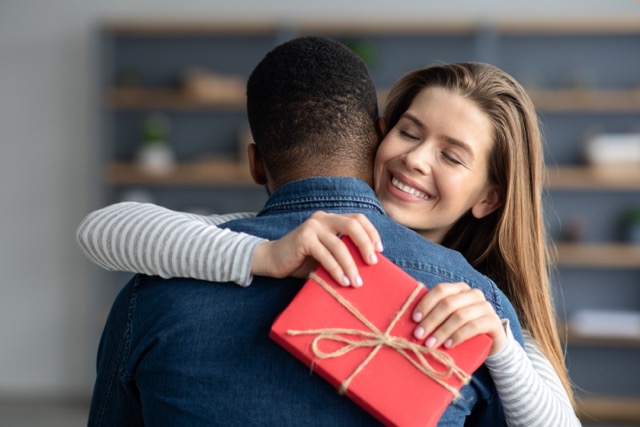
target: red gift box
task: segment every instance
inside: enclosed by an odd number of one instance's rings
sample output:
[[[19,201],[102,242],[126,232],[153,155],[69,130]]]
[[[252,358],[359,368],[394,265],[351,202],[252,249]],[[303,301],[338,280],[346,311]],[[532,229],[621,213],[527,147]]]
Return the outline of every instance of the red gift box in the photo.
[[[414,426],[434,426],[451,401],[473,372],[483,363],[489,352],[492,341],[488,335],[479,335],[451,349],[428,349],[412,336],[416,324],[411,318],[415,305],[427,291],[425,287],[380,254],[376,265],[366,265],[355,246],[348,238],[343,238],[353,256],[365,284],[360,288],[344,287],[336,283],[321,266],[316,270],[289,305],[278,317],[271,328],[270,337],[385,425]]]

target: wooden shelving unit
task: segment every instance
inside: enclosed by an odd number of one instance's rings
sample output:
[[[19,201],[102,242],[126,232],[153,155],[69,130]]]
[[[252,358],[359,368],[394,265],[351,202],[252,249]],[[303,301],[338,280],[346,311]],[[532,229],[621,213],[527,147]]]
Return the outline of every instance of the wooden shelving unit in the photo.
[[[195,64],[214,71],[226,71],[241,78],[248,77],[251,66],[245,59],[257,62],[268,49],[290,36],[312,34],[373,43],[390,66],[381,69],[378,94],[379,104],[383,106],[391,83],[400,73],[426,65],[432,61],[502,59],[510,55],[518,61],[511,71],[518,78],[518,68],[542,70],[540,79],[533,78],[528,92],[542,117],[568,123],[569,132],[549,133],[556,146],[568,147],[580,138],[573,130],[590,119],[620,117],[625,126],[640,114],[640,80],[633,80],[633,71],[612,72],[599,70],[606,76],[619,74],[628,79],[624,85],[612,80],[594,88],[572,88],[571,70],[566,70],[568,81],[555,80],[554,60],[543,62],[531,58],[527,43],[533,41],[534,57],[546,57],[545,49],[553,50],[557,40],[575,42],[583,36],[600,39],[610,46],[624,43],[624,55],[614,56],[612,67],[623,67],[631,60],[633,70],[639,62],[633,58],[635,42],[640,34],[640,21],[623,17],[615,20],[577,20],[572,22],[548,20],[512,20],[486,25],[472,21],[428,22],[421,20],[361,20],[275,22],[266,20],[215,21],[194,19],[180,20],[117,19],[107,22],[102,29],[105,45],[105,77],[101,105],[109,126],[106,142],[115,156],[105,159],[102,182],[114,198],[131,187],[141,186],[150,192],[161,194],[165,188],[189,189],[232,188],[234,194],[255,187],[246,165],[229,152],[226,157],[179,164],[165,174],[149,173],[132,161],[133,145],[138,143],[139,121],[150,112],[166,112],[176,124],[171,142],[177,150],[186,145],[205,147],[205,142],[192,143],[193,129],[211,136],[211,143],[234,149],[228,142],[237,135],[230,127],[244,125],[245,95],[242,91],[217,99],[199,97],[188,90],[180,73]],[[631,200],[640,189],[640,166],[618,167],[570,166],[576,161],[565,156],[558,167],[547,167],[546,186],[553,198],[569,193],[576,199],[605,196],[609,193],[625,192],[624,197]],[[640,272],[640,247],[615,243],[562,243],[557,245],[559,269],[605,269],[613,274],[619,269],[626,279],[631,269]],[[639,396],[586,396],[579,400],[578,411],[583,423],[640,423],[640,400]],[[567,340],[572,346],[615,347],[640,347],[639,339],[582,336],[568,332]],[[588,68],[600,64],[598,57],[610,52],[590,48],[572,52]],[[128,86],[118,79],[119,73],[133,66],[140,77],[135,86]],[[405,53],[397,56],[407,42],[420,51],[422,63]],[[217,117],[216,128],[202,117]],[[193,150],[177,158],[197,158]],[[142,59],[141,52],[151,55],[151,60]],[[214,55],[208,58],[210,46]]]

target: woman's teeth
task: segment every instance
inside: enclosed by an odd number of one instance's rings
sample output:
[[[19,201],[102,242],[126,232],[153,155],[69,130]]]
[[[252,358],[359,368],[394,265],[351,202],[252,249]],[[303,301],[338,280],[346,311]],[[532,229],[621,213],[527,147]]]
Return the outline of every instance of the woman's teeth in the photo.
[[[429,197],[428,195],[416,189],[406,185],[401,182],[395,178],[392,178],[391,183],[397,188],[404,192],[420,198],[428,199]]]

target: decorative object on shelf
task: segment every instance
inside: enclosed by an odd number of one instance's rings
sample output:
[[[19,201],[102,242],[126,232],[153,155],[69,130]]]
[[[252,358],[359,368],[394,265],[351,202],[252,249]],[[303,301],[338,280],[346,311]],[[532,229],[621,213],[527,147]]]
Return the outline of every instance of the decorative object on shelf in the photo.
[[[568,87],[578,92],[587,93],[591,91],[597,87],[598,78],[597,74],[595,70],[589,67],[579,67],[574,69],[569,73],[568,80]]]
[[[627,338],[640,338],[640,312],[633,311],[617,310],[583,309],[574,313],[569,320],[569,327],[572,333],[582,336],[594,337]]]
[[[380,55],[377,48],[375,44],[363,38],[350,38],[348,39],[342,39],[341,42],[351,49],[354,52],[358,55],[367,66],[371,70],[377,65]]]
[[[585,156],[587,161],[593,165],[636,165],[640,166],[640,133],[589,133],[586,138],[585,143]]]
[[[118,73],[116,83],[117,87],[133,89],[135,88],[139,88],[141,84],[141,80],[139,71],[134,68],[127,67],[122,69]]]
[[[157,175],[163,175],[172,171],[175,165],[175,160],[173,152],[168,144],[168,135],[170,124],[168,117],[161,114],[151,114],[145,121],[142,128],[142,137],[141,146],[137,154],[137,160],[141,169],[150,174]]]
[[[145,203],[157,203],[151,192],[145,189],[141,188],[133,188],[123,192],[119,199],[122,202],[128,201],[132,202]]]
[[[562,225],[562,229],[560,237],[562,241],[567,242],[580,242],[584,240],[587,232],[587,225],[585,220],[581,217],[574,216],[565,221]]]
[[[622,217],[622,229],[625,240],[636,245],[640,245],[640,206],[632,208],[625,212]]]
[[[225,103],[232,104],[244,103],[246,83],[244,79],[236,76],[220,74],[194,67],[186,70],[183,75],[182,82],[185,91],[187,95],[197,100],[225,104]]]

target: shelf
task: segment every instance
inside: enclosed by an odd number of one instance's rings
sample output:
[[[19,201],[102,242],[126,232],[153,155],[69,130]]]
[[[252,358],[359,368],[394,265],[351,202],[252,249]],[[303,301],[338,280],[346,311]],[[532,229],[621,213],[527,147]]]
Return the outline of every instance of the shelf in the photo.
[[[104,28],[112,34],[125,35],[147,35],[151,36],[192,34],[197,35],[220,34],[269,34],[288,29],[302,34],[331,33],[346,34],[389,33],[396,34],[400,33],[431,34],[475,34],[479,29],[486,28],[486,24],[471,20],[458,19],[442,21],[406,18],[400,19],[364,19],[355,21],[351,18],[326,20],[327,19],[299,19],[290,22],[265,19],[219,20],[193,17],[181,19],[171,18],[142,19],[130,18],[113,19],[106,21]],[[628,16],[621,16],[602,19],[521,19],[495,20],[491,25],[500,34],[535,34],[539,35],[596,34],[615,34],[640,32],[638,20]]]
[[[602,347],[610,346],[621,347],[640,347],[640,337],[636,338],[612,336],[595,336],[597,335],[590,336],[581,334],[577,334],[569,331],[567,338],[568,344],[573,345],[595,346]]]
[[[571,167],[549,167],[547,170],[547,184],[548,188],[558,190],[628,190],[635,191],[640,190],[640,165],[636,166],[593,166]]]
[[[586,92],[574,90],[530,90],[529,92],[534,103],[540,111],[557,112],[640,112],[640,90],[626,91],[598,91]],[[155,89],[131,88],[118,88],[109,90],[107,97],[107,105],[114,109],[150,109],[154,108],[175,109],[228,108],[245,109],[245,94],[240,92],[231,97],[226,97],[219,100],[202,99],[191,95],[181,89],[159,88]],[[378,93],[379,102],[383,104],[389,89],[380,89]]]
[[[128,110],[126,109],[139,110],[159,109],[168,110],[187,110],[212,109],[219,110],[224,109],[241,110],[245,110],[246,99],[244,93],[240,93],[215,100],[202,98],[194,96],[183,90],[177,89],[155,89],[119,88],[110,90],[107,95],[107,106],[112,109],[117,110]]]
[[[115,163],[107,166],[107,182],[111,185],[134,185],[157,186],[230,186],[247,187],[256,185],[250,176],[248,163],[225,161],[214,160],[216,161],[205,161],[176,165],[174,169],[169,172],[161,174],[155,174],[147,172],[135,163]]]
[[[556,245],[558,253],[558,266],[566,267],[617,268],[623,268],[640,269],[640,246],[636,245],[614,244],[576,244],[560,243]]]
[[[244,36],[258,35],[265,36],[276,35],[280,30],[278,23],[267,20],[232,20],[224,21],[220,20],[160,18],[156,19],[137,19],[116,19],[106,21],[102,28],[108,33],[119,36],[156,37],[161,36],[168,37],[173,36],[182,37],[186,35],[197,36],[217,35],[226,36],[233,34]]]
[[[150,110],[154,109],[169,110],[220,110],[227,109],[244,111],[246,107],[246,99],[244,91],[215,100],[196,96],[182,89],[162,88],[115,88],[108,91],[106,102],[107,107],[113,110]],[[381,104],[388,94],[388,90],[379,90],[378,99]]]
[[[495,27],[498,33],[512,35],[526,34],[528,35],[532,34],[540,36],[575,35],[591,35],[595,34],[604,35],[609,35],[635,33],[640,32],[640,21],[633,16],[620,16],[616,17],[606,17],[574,19],[570,20],[559,18],[553,18],[549,17],[543,20],[537,19],[510,19],[507,21],[497,21]]]
[[[574,89],[542,90],[528,89],[527,91],[537,109],[543,112],[563,112],[567,113],[578,112],[582,113],[587,112],[610,112],[614,113],[627,112],[640,112],[640,89],[626,90],[582,90]]]
[[[584,423],[600,422],[621,423],[636,423],[640,422],[640,396],[634,397],[627,397],[603,396],[601,397],[579,397],[577,400],[577,413],[580,419]]]

